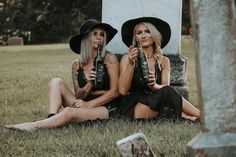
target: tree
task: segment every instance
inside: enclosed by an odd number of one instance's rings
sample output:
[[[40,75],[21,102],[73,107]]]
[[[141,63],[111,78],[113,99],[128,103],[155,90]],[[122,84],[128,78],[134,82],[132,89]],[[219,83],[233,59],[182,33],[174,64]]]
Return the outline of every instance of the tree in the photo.
[[[71,35],[78,33],[79,27],[82,22],[87,19],[92,18],[99,20],[101,20],[101,0],[36,0],[38,1],[30,0],[2,0],[0,2],[3,6],[1,12],[0,20],[1,26],[1,36],[6,36],[7,38],[11,36],[17,35],[23,37],[26,44],[27,43],[35,44],[38,43],[48,43],[67,42]]]
[[[56,42],[68,42],[69,38],[73,35],[79,32],[79,27],[83,21],[92,18],[96,19],[100,22],[101,18],[102,0],[0,0],[0,41],[2,37],[2,39],[6,41],[10,37],[16,35],[24,38],[24,44],[58,43]],[[190,21],[189,4],[189,0],[183,0],[182,23],[182,34],[189,34],[189,30],[191,27]]]

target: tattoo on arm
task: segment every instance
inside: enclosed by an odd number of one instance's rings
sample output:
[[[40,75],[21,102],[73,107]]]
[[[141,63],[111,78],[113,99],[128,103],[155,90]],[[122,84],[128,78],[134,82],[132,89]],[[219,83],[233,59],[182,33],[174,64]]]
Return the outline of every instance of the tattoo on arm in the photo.
[[[81,88],[78,88],[79,92],[77,93],[79,94],[78,97],[83,100],[84,99],[87,97],[88,93],[83,90],[85,89]]]
[[[111,54],[108,55],[106,60],[108,64],[114,64],[118,62],[118,60],[116,56]]]
[[[74,90],[76,97],[77,95],[77,91],[78,87],[79,87],[77,78],[78,74],[78,70],[80,69],[79,62],[79,60],[75,60],[72,65],[72,78]]]
[[[77,98],[79,98],[83,100],[88,96],[92,88],[88,83],[83,87],[82,88],[78,87],[78,91],[77,94],[78,92]]]
[[[82,65],[79,60],[78,60],[74,61],[74,62],[72,66],[72,74],[74,89],[75,95],[78,99],[82,99],[84,100],[89,94],[92,89],[92,87],[90,83],[88,82],[84,87],[80,87],[78,81],[78,72],[82,67]]]
[[[79,86],[78,79],[78,72],[82,67],[82,66],[79,60],[75,60],[72,65],[72,76],[74,89],[75,95],[78,99],[86,98],[87,95],[84,93],[84,89]]]

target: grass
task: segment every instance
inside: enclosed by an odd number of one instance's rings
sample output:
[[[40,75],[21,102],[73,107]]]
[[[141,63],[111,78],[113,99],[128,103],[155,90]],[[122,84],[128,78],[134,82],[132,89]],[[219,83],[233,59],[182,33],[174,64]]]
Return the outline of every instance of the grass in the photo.
[[[116,119],[112,119],[108,121],[99,121],[95,123],[90,123],[86,125],[81,125],[77,123],[70,124],[56,129],[44,129],[38,130],[32,133],[8,130],[3,127],[6,124],[17,123],[29,121],[33,121],[46,118],[47,114],[47,104],[48,84],[52,77],[59,77],[63,78],[68,86],[72,88],[71,71],[71,63],[77,56],[71,52],[66,44],[58,44],[54,45],[23,46],[1,47],[0,50],[0,118],[0,156],[79,156],[83,157],[98,156],[106,156],[111,157],[119,156],[116,145],[116,141],[137,132],[143,132],[146,136],[154,152],[158,156],[166,157],[175,156],[186,156],[185,150],[187,142],[200,132],[200,125],[183,122],[167,123],[147,122],[131,122],[127,120]],[[184,39],[182,42],[182,54],[188,58],[188,85],[190,93],[190,101],[194,104],[198,104],[193,47],[193,41]]]

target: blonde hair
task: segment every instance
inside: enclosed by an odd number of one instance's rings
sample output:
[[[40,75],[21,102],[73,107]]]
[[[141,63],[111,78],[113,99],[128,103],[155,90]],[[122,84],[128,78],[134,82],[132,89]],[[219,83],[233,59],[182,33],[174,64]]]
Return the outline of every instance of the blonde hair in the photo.
[[[149,30],[154,43],[153,44],[154,54],[153,54],[155,59],[156,59],[159,69],[161,70],[161,65],[163,54],[163,52],[161,48],[161,44],[162,38],[161,34],[156,28],[154,25],[148,22],[141,22],[141,24],[144,24]],[[134,31],[133,35],[133,39],[132,44],[134,47],[136,44],[136,40],[135,36],[136,32],[135,33],[136,29],[137,23],[136,26],[134,28],[133,33]]]
[[[85,35],[81,41],[80,56],[80,62],[83,64],[87,64],[92,57],[93,48],[92,45],[91,39],[94,33],[94,32],[95,27],[94,29],[89,32],[89,33]],[[106,31],[102,28],[101,28],[104,32],[104,40],[102,44],[102,48],[101,50],[102,54],[101,52],[103,59],[106,53],[106,46],[107,42],[106,44],[107,35]]]

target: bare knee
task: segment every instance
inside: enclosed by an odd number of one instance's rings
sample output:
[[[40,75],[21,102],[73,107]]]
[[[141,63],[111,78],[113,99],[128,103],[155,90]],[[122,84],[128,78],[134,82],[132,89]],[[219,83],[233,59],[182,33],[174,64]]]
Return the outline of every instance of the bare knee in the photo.
[[[69,107],[65,107],[62,112],[64,118],[65,118],[70,121],[73,121],[75,119],[74,112],[76,108]]]
[[[51,80],[49,84],[49,87],[56,86],[58,86],[65,83],[64,82],[61,78],[54,78],[52,79]]]
[[[100,115],[101,116],[99,116],[96,118],[103,119],[109,119],[109,111],[104,107],[105,108],[101,110],[103,110]]]

